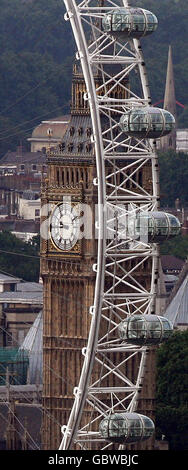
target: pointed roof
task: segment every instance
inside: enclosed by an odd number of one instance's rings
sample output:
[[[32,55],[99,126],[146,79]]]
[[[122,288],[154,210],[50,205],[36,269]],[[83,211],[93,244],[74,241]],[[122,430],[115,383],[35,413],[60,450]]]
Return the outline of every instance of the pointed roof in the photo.
[[[29,359],[29,384],[38,384],[42,383],[42,352],[43,344],[42,346],[43,340],[43,325],[42,310],[36,318],[32,326],[29,330],[20,348],[22,350],[28,351]]]
[[[172,52],[172,48],[173,47],[169,46],[167,71],[166,80],[165,92],[163,108],[168,111],[174,116],[176,123],[176,125],[173,131],[169,134],[165,136],[160,138],[160,148],[164,150],[173,149],[176,151],[176,137],[177,121],[176,104],[175,89],[174,78],[173,67]]]
[[[174,287],[172,291],[170,296],[168,305],[166,309],[165,315],[173,324],[175,328],[178,325],[188,325],[188,261],[187,259],[180,274],[179,278]]]
[[[188,275],[187,275],[179,289],[169,305],[165,313],[165,317],[169,319],[175,327],[178,325],[188,325]]]
[[[172,52],[172,48],[170,44],[169,48],[168,57],[168,62],[166,80],[165,92],[164,101],[164,108],[174,115],[175,119],[177,119],[176,106],[175,86],[174,77],[173,65]]]

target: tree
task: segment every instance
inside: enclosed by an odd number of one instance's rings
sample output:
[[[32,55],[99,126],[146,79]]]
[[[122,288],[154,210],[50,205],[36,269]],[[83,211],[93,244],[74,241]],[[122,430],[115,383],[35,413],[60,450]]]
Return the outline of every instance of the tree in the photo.
[[[75,55],[75,43],[69,22],[64,21],[65,6],[62,0],[1,0],[0,35],[0,115],[4,122],[3,127],[0,125],[3,132],[0,136],[0,157],[9,149],[15,148],[21,140],[25,143],[28,136],[32,134],[32,129],[44,119],[52,118],[68,113],[70,101],[72,66]],[[134,5],[149,9],[158,17],[159,23],[157,30],[151,37],[143,38],[142,43],[148,73],[153,104],[164,98],[165,83],[169,43],[172,47],[176,87],[176,97],[183,105],[188,106],[186,82],[188,75],[188,61],[186,55],[188,45],[186,32],[187,26],[188,4],[187,0],[146,0],[135,0]],[[187,127],[187,116],[186,111],[180,115],[180,122],[182,127]],[[135,84],[137,88],[138,79],[135,73]],[[14,129],[18,124],[20,128]],[[181,112],[182,108],[176,108]],[[24,123],[33,120],[29,123]]]
[[[32,281],[39,282],[39,270],[40,266],[39,257],[39,242],[38,237],[32,242],[24,242],[8,231],[3,231],[0,235],[0,271],[20,278],[26,281]]]
[[[65,8],[62,0],[40,0],[28,2],[17,0],[1,1],[0,32],[0,113],[1,120],[0,125],[0,159],[7,150],[17,147],[21,140],[27,146],[27,137],[31,135],[32,131],[42,120],[69,113],[69,105],[71,88],[70,83],[74,50],[74,43],[70,26],[63,19]]]
[[[179,258],[185,260],[188,258],[188,235],[181,235],[180,233],[180,235],[164,242],[160,245],[160,251],[161,255],[166,255],[170,254]]]
[[[172,45],[176,94],[176,99],[184,105],[187,105],[186,86],[186,79],[188,72],[188,62],[185,52],[188,46],[188,38],[185,32],[187,27],[188,4],[187,0],[146,0],[134,0],[134,6],[142,7],[153,12],[158,17],[158,28],[151,38],[147,37],[142,39],[142,44],[144,52],[144,56],[146,61],[152,98],[154,103],[164,98],[166,73],[167,68],[168,52],[169,45]]]
[[[174,333],[170,339],[158,349],[157,360],[157,376],[156,399],[157,404],[156,411],[156,425],[158,437],[163,434],[169,442],[170,450],[187,450],[188,446],[188,373],[188,330],[182,332],[178,331]]]
[[[163,152],[159,152],[160,183],[161,201],[161,206],[165,207],[169,206],[174,208],[176,198],[179,198],[183,206],[184,205],[188,205],[188,194],[187,190],[188,172],[188,154],[181,152],[177,153],[173,150]]]
[[[178,127],[181,128],[188,128],[188,106],[186,106],[179,116],[178,121]]]

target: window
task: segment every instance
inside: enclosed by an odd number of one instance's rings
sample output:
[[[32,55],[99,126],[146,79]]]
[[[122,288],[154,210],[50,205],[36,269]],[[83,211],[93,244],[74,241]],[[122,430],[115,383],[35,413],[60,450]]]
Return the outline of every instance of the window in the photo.
[[[88,154],[91,150],[91,144],[86,144],[86,151]]]
[[[70,130],[70,136],[73,136],[75,131],[74,127],[71,127]]]
[[[65,149],[65,143],[63,142],[59,144],[59,148],[61,152],[62,151]]]
[[[78,130],[78,134],[80,137],[83,133],[83,128],[81,126]]]
[[[25,169],[25,165],[23,164],[21,164],[20,169],[23,170]]]
[[[68,150],[70,153],[73,149],[73,143],[69,143],[68,146]]]
[[[81,152],[83,148],[83,144],[81,143],[79,143],[77,149],[78,147],[78,152]]]
[[[87,128],[86,133],[87,137],[90,137],[91,135],[91,128]]]
[[[33,171],[37,170],[37,168],[36,164],[34,164],[33,163],[32,168]]]
[[[10,285],[10,291],[12,291],[12,292],[16,290],[16,285],[12,283]]]
[[[40,217],[40,209],[35,209],[35,217]]]

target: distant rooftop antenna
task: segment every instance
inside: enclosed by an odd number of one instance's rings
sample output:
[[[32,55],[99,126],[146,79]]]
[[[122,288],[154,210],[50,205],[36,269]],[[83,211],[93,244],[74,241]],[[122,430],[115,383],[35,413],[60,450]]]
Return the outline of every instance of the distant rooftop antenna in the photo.
[[[47,129],[47,134],[49,138],[49,145],[48,150],[50,153],[51,145],[51,139],[53,134],[53,130],[50,128]]]

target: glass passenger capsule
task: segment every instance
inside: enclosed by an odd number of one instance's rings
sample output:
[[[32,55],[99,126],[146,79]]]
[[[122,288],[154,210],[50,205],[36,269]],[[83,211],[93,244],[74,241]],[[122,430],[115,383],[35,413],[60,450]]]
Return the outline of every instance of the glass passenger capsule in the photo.
[[[175,119],[173,115],[169,112],[163,109],[154,107],[144,106],[139,108],[135,108],[122,115],[120,119],[120,126],[123,132],[124,132],[128,135],[133,136],[140,138],[151,138],[155,139],[166,135],[170,133],[175,127]]]
[[[147,10],[139,8],[118,8],[111,11],[107,12],[105,16],[102,21],[102,26],[104,31],[114,36],[119,38],[123,38],[127,39],[128,37],[135,38],[140,38],[150,34],[156,30],[158,23],[156,16],[151,12]]]
[[[148,315],[135,314],[125,319],[119,324],[118,329],[119,335],[122,340],[127,341],[132,344],[139,345],[152,345],[159,344],[169,339],[173,332],[173,326],[169,320],[164,317],[152,314],[152,315],[146,314]]]
[[[132,221],[131,229],[134,233],[132,234],[134,238],[138,239],[143,237],[149,241],[147,242],[154,243],[158,243],[163,241],[169,238],[179,235],[181,229],[181,225],[179,219],[173,215],[162,211],[152,211],[148,212],[143,212],[138,215],[134,220],[134,225]]]
[[[149,438],[153,435],[154,429],[154,425],[153,421],[149,418],[143,415],[135,413],[116,413],[107,417],[102,420],[99,426],[99,431],[101,436],[105,439],[112,442],[122,443],[124,442],[129,443],[133,443],[145,440]]]

